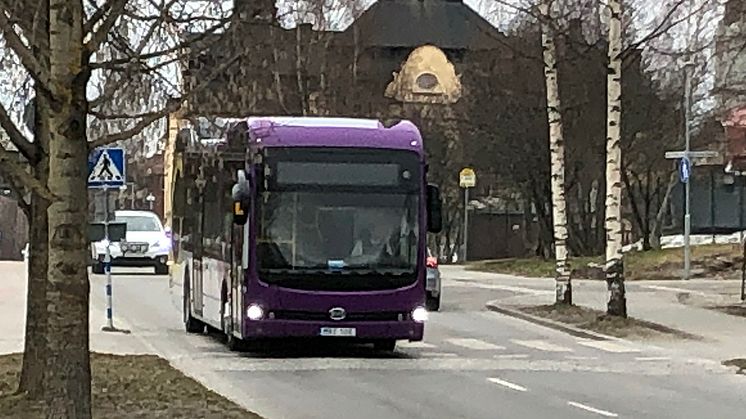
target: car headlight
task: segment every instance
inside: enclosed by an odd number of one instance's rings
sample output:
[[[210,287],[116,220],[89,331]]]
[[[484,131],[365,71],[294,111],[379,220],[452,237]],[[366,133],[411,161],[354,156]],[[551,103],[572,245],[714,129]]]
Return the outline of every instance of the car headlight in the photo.
[[[251,304],[247,309],[247,315],[248,319],[253,321],[260,320],[263,318],[263,310],[259,305],[255,304]]]
[[[416,307],[412,312],[412,318],[415,322],[422,323],[423,323],[428,320],[428,314],[427,310],[423,307]]]

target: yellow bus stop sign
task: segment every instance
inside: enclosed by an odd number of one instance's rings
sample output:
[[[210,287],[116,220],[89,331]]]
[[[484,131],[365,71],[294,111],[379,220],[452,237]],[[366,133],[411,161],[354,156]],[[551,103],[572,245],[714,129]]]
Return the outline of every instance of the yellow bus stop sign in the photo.
[[[459,176],[459,181],[460,187],[465,188],[471,188],[475,187],[476,183],[476,175],[473,169],[469,168],[465,168],[460,171]]]

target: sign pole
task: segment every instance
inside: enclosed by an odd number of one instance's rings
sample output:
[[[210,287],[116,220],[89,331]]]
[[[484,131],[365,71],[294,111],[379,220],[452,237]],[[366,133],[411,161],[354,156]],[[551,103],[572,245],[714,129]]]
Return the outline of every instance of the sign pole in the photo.
[[[113,308],[111,267],[112,259],[111,252],[110,212],[109,192],[111,188],[119,188],[126,184],[126,164],[125,153],[122,148],[99,148],[92,151],[88,158],[88,177],[87,181],[89,189],[103,189],[105,213],[103,223],[104,231],[103,238],[106,244],[103,263],[106,280],[106,325],[102,327],[102,331],[130,333],[129,331],[116,329],[113,323]]]
[[[105,205],[104,232],[105,240],[107,244],[104,261],[104,266],[106,277],[106,297],[107,307],[106,309],[107,325],[103,330],[114,331],[113,318],[112,285],[111,268],[111,258],[109,228],[109,191],[107,186],[104,186],[103,191],[104,191]]]
[[[691,203],[690,194],[690,176],[685,183],[685,207],[684,230],[684,267],[683,280],[689,280],[691,275],[691,251],[690,246],[691,216],[690,207]],[[691,64],[687,63],[685,70],[685,158],[689,164],[689,155],[691,151],[690,146],[691,133],[690,129],[691,87],[691,73],[690,68]]]
[[[463,239],[464,237],[463,244],[463,259],[465,263],[467,260],[468,236],[468,212],[469,192],[469,188],[465,188],[464,191],[464,230]]]
[[[463,241],[462,245],[463,247],[462,254],[464,264],[467,260],[468,254],[467,250],[468,244],[468,216],[469,194],[469,189],[475,186],[476,182],[476,175],[473,169],[469,168],[463,168],[459,174],[459,186],[464,189],[464,210]]]

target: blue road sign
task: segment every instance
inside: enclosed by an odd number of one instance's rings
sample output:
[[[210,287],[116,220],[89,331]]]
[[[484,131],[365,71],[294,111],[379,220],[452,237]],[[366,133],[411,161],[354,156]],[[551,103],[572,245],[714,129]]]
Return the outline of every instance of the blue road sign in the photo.
[[[684,156],[684,157],[680,159],[679,168],[679,176],[682,183],[687,183],[690,177],[691,171],[691,161],[688,157]]]
[[[89,188],[117,188],[126,184],[126,167],[125,154],[123,148],[99,148],[92,151],[88,159],[88,179],[87,183]]]

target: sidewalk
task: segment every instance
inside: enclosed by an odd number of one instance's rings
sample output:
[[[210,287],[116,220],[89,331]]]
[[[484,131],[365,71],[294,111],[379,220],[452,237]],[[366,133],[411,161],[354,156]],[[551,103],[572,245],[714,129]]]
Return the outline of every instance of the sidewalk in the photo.
[[[0,320],[0,354],[14,353],[23,351],[26,305],[26,291],[27,293],[25,266],[24,262],[12,262],[0,261]],[[90,316],[90,350],[96,352],[116,354],[145,354],[154,353],[137,336],[118,333],[110,333],[101,331],[101,327],[106,324],[105,307],[100,307],[95,303],[96,299],[91,298]],[[129,327],[120,320],[115,318],[115,326],[126,329]],[[91,287],[91,294],[105,292],[105,290]]]
[[[718,305],[738,303],[739,281],[700,280],[696,281],[636,281],[627,283],[627,295],[628,313],[631,317],[652,322],[702,337],[703,341],[656,341],[650,343],[660,347],[717,360],[746,357],[746,318],[734,316],[700,307],[704,305]],[[554,281],[550,279],[538,279],[469,271],[461,267],[445,266],[441,269],[446,280],[452,283],[466,282],[474,286],[500,286],[513,292],[512,296],[499,300],[498,304],[511,305],[535,305],[550,304],[554,302]],[[605,311],[607,298],[606,284],[601,281],[577,280],[573,282],[573,302],[577,305]]]

